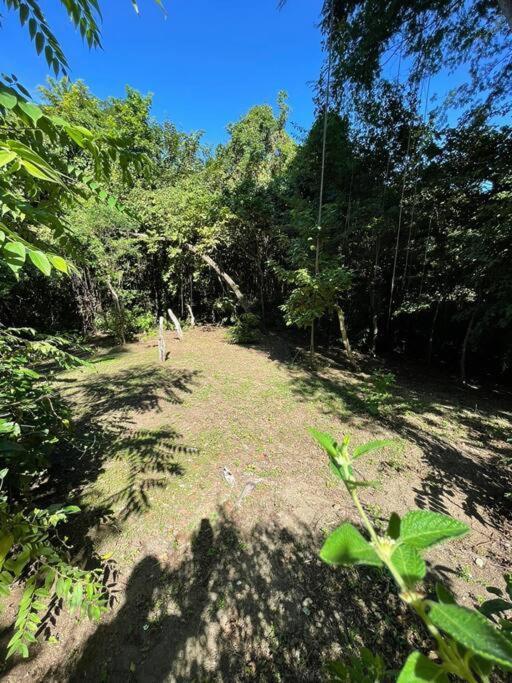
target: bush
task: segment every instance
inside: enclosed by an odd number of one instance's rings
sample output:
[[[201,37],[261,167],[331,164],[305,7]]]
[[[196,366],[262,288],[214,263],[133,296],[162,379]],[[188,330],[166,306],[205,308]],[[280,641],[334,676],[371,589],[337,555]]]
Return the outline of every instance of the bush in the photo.
[[[238,344],[248,344],[260,342],[262,337],[260,327],[260,320],[257,315],[250,313],[245,313],[240,315],[234,326],[229,331],[228,335],[231,342]]]
[[[153,330],[156,324],[155,317],[151,312],[141,310],[140,308],[130,309],[125,308],[121,314],[113,307],[105,312],[98,318],[97,325],[99,330],[114,338],[118,342],[122,342],[124,337],[125,341],[133,340],[136,335],[140,333],[145,334]]]
[[[4,329],[0,330],[0,402],[2,409],[0,420],[0,597],[8,598],[15,587],[22,584],[23,588],[12,638],[9,642],[7,656],[19,654],[27,658],[30,645],[36,642],[36,635],[40,629],[43,615],[48,612],[55,600],[60,600],[72,610],[96,620],[108,609],[108,596],[103,583],[103,569],[83,570],[71,564],[69,545],[57,535],[56,527],[80,510],[75,505],[57,504],[42,509],[35,505],[37,488],[47,475],[50,455],[57,444],[66,438],[69,426],[69,411],[58,395],[52,382],[52,368],[67,368],[85,363],[66,351],[67,340],[57,337],[39,339],[31,329]]]
[[[147,311],[146,312],[142,312],[135,315],[132,322],[134,330],[139,333],[146,334],[150,332],[155,329],[156,323],[156,318],[151,312]]]

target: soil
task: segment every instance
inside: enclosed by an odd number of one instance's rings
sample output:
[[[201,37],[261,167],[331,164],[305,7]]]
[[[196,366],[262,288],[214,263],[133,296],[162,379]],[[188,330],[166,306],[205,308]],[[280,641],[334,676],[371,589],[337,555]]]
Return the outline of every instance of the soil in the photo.
[[[504,587],[503,573],[511,568],[511,468],[512,402],[506,394],[462,387],[424,370],[404,365],[387,367],[361,357],[357,370],[344,365],[342,355],[322,356],[314,371],[300,364],[300,355],[283,340],[271,334],[257,347],[230,345],[223,329],[188,329],[182,342],[167,334],[167,362],[159,364],[156,338],[99,353],[89,367],[60,376],[59,385],[78,416],[72,448],[62,450],[55,462],[46,496],[77,501],[84,512],[69,533],[80,544],[79,560],[86,564],[95,553],[109,563],[113,609],[96,625],[53,609],[40,642],[28,661],[8,660],[3,673],[5,682],[31,681],[323,681],[325,663],[365,647],[381,654],[390,669],[398,669],[412,647],[430,648],[422,626],[404,609],[389,578],[377,569],[334,569],[321,563],[317,553],[326,535],[344,520],[359,524],[350,500],[330,472],[326,459],[307,432],[310,425],[339,437],[349,433],[355,446],[374,439],[392,438],[394,445],[360,460],[360,475],[380,483],[361,495],[375,524],[383,527],[391,512],[423,507],[449,514],[470,524],[469,536],[429,552],[429,586],[441,579],[463,605],[472,606],[489,597],[486,586]],[[4,613],[4,643],[15,601]]]

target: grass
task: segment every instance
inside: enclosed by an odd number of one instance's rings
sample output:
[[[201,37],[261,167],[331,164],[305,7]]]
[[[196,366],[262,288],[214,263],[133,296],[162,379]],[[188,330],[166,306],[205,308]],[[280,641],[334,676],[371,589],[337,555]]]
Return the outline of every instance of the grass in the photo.
[[[421,378],[415,383],[397,369],[366,367],[355,373],[333,365],[311,371],[293,364],[269,342],[257,349],[227,343],[222,331],[187,330],[183,343],[168,337],[169,360],[160,365],[152,338],[100,355],[90,367],[63,375],[60,385],[78,415],[72,453],[63,453],[55,479],[84,508],[86,528],[79,531],[99,554],[113,554],[123,578],[114,617],[92,633],[81,632],[74,658],[66,655],[66,627],[55,626],[62,648],[52,647],[52,658],[63,657],[56,665],[63,680],[129,679],[134,669],[139,680],[244,680],[318,680],[322,663],[361,642],[395,663],[419,640],[415,624],[408,622],[394,596],[384,604],[389,582],[379,572],[333,572],[316,559],[323,535],[353,513],[306,430],[313,425],[338,437],[349,432],[356,445],[375,438],[394,438],[395,446],[361,460],[361,476],[381,480],[380,488],[363,492],[369,513],[377,519],[418,506],[449,512],[469,522],[473,529],[471,540],[459,542],[433,559],[441,566],[472,567],[472,543],[488,542],[490,528],[507,532],[495,489],[507,445],[500,439],[512,433],[512,416],[490,398],[461,395],[439,383]],[[487,544],[486,578],[489,584],[500,584],[503,549],[498,542]],[[469,600],[469,586],[465,572],[455,570],[449,577],[452,590]],[[14,668],[15,681],[31,671],[29,664]],[[227,466],[235,483],[231,487],[220,473]],[[406,627],[406,636],[395,630],[397,614]],[[301,609],[306,599],[309,615]]]

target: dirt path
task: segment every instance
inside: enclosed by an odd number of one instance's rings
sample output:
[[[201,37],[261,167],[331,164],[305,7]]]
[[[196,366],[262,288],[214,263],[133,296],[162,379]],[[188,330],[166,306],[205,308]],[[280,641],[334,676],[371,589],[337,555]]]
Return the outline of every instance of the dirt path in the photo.
[[[324,661],[363,644],[383,654],[390,666],[397,666],[413,643],[422,643],[422,629],[404,613],[395,594],[389,595],[389,581],[375,570],[333,571],[316,560],[323,536],[343,519],[357,521],[348,499],[330,475],[324,458],[306,433],[309,425],[337,434],[350,433],[356,444],[382,436],[396,438],[397,446],[370,457],[360,466],[365,477],[382,481],[381,489],[364,493],[368,509],[377,522],[395,511],[422,506],[452,514],[472,525],[472,536],[430,554],[432,572],[451,586],[463,604],[474,604],[490,585],[502,586],[502,572],[510,566],[510,527],[505,492],[512,490],[503,461],[507,454],[505,436],[512,434],[511,405],[487,396],[464,393],[422,377],[413,384],[404,372],[396,380],[381,370],[354,373],[331,365],[312,373],[295,366],[283,341],[271,338],[261,349],[226,344],[224,331],[188,330],[182,343],[168,337],[169,360],[160,366],[155,341],[141,342],[99,357],[91,368],[62,378],[62,388],[79,412],[79,450],[56,463],[55,486],[69,488],[86,512],[81,533],[87,547],[115,557],[119,572],[116,607],[99,625],[83,623],[61,615],[50,629],[58,644],[44,644],[29,663],[13,663],[4,680],[87,681],[167,681],[318,680]]]

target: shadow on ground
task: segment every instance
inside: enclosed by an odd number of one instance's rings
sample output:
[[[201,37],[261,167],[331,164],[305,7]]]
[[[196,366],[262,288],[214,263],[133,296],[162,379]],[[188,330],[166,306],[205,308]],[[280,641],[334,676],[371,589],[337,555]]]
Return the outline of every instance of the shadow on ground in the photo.
[[[511,393],[466,389],[431,376],[416,368],[413,380],[406,368],[396,365],[393,373],[385,372],[374,359],[362,359],[359,369],[349,368],[333,355],[320,357],[318,366],[312,369],[295,363],[298,354],[282,339],[272,334],[259,348],[273,360],[286,366],[291,381],[293,394],[301,401],[317,403],[325,413],[339,416],[348,426],[353,421],[370,431],[377,424],[420,448],[425,466],[419,483],[414,489],[417,506],[455,515],[457,506],[466,514],[484,525],[504,531],[512,518],[512,498],[505,496],[512,492],[512,448],[505,440],[512,435],[512,400]],[[432,428],[441,425],[447,416],[456,424],[467,428],[467,437],[464,442],[453,436],[442,436]],[[410,421],[410,416],[425,417],[421,425]],[[502,418],[502,426],[496,427],[496,417]]]
[[[170,478],[184,475],[184,466],[180,459],[181,455],[199,452],[196,448],[182,442],[182,435],[170,425],[156,429],[136,429],[137,419],[146,412],[159,413],[163,403],[182,404],[184,396],[192,392],[197,372],[150,365],[141,367],[131,367],[106,374],[86,378],[74,395],[82,408],[75,422],[71,438],[59,445],[53,457],[48,479],[38,492],[41,504],[62,500],[80,505],[82,512],[70,525],[66,532],[83,548],[84,543],[93,550],[86,533],[93,528],[99,536],[120,530],[120,526],[134,515],[139,515],[151,508],[151,490],[167,487]],[[123,484],[91,504],[84,504],[83,496],[105,471],[108,463],[120,462],[125,473]]]
[[[266,526],[260,524],[243,534],[233,515],[220,510],[215,522],[204,518],[192,539],[190,552],[183,559],[165,564],[154,554],[141,558],[128,579],[123,603],[110,623],[100,625],[78,654],[68,660],[63,669],[56,668],[46,679],[56,681],[140,681],[156,683],[166,681],[317,681],[324,679],[323,668],[328,660],[358,649],[362,644],[359,634],[365,634],[365,645],[383,654],[392,668],[398,666],[412,646],[421,644],[421,628],[400,602],[386,575],[375,569],[341,570],[333,569],[320,562],[317,554],[322,538],[301,524],[289,530],[276,523]]]

